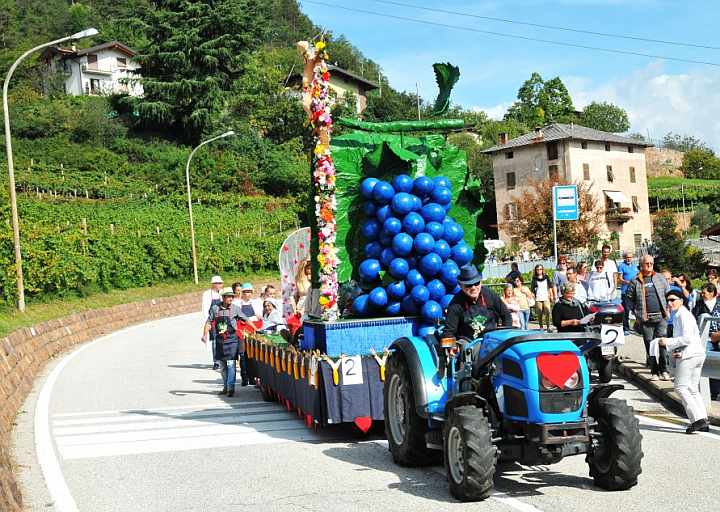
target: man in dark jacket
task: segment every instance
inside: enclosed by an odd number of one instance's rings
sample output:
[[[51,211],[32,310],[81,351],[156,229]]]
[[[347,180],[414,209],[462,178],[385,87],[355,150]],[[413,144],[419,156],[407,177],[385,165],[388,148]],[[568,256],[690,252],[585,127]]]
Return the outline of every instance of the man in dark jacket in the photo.
[[[482,276],[474,265],[469,264],[462,267],[457,281],[461,286],[461,292],[456,295],[449,304],[446,317],[446,325],[445,334],[456,337],[466,337],[470,339],[477,339],[484,330],[493,328],[499,325],[506,326],[512,326],[512,318],[510,312],[498,296],[491,289],[481,286]]]

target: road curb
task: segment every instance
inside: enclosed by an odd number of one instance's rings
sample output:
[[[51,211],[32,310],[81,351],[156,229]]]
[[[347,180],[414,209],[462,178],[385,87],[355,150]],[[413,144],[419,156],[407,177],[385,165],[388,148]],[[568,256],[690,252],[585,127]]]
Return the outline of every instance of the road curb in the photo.
[[[671,381],[652,381],[650,370],[643,364],[631,360],[627,360],[620,361],[616,368],[617,372],[622,376],[635,384],[641,389],[660,401],[666,407],[673,412],[685,418],[685,411],[679,396],[675,391]],[[708,411],[708,419],[711,424],[715,426],[720,426],[720,415],[716,413],[718,408],[715,407],[716,411],[712,412]]]

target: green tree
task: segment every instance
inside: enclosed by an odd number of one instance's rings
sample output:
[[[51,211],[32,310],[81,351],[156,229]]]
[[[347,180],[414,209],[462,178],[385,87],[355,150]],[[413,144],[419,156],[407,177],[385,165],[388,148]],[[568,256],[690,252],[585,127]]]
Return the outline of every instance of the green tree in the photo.
[[[707,263],[700,251],[686,243],[677,229],[676,221],[672,211],[663,211],[653,219],[653,240],[659,253],[656,259],[656,268],[666,267],[674,273],[687,273],[694,277],[698,277],[704,273]]]
[[[705,204],[698,204],[696,207],[691,220],[691,226],[697,228],[697,231],[701,232],[717,223],[717,216],[711,212],[710,207]]]
[[[575,120],[575,111],[569,92],[558,76],[546,82],[539,73],[533,72],[530,78],[524,82],[518,91],[517,100],[508,110],[505,116],[505,120],[513,120],[524,124],[529,127],[543,126],[548,123],[557,122],[571,122]]]
[[[693,148],[686,151],[683,157],[682,170],[686,178],[715,179],[720,179],[720,160],[709,149]]]
[[[146,34],[150,42],[136,57],[142,68],[142,84],[145,92],[142,98],[127,98],[127,102],[137,110],[141,124],[153,128],[170,129],[189,142],[197,142],[203,134],[212,131],[227,108],[234,81],[242,76],[246,60],[252,52],[263,44],[269,33],[270,22],[268,4],[251,0],[162,0],[155,3],[155,8],[145,10],[139,14],[146,27]]]
[[[368,121],[385,121],[400,120],[417,119],[417,97],[414,93],[402,92],[398,92],[385,86],[381,94],[375,91],[369,94],[367,100],[367,106],[363,113],[363,118]],[[421,99],[421,111],[423,108],[423,103]]]
[[[662,140],[662,147],[685,152],[695,149],[710,151],[707,145],[701,140],[695,137],[688,135],[681,135],[670,132],[664,136]]]
[[[592,102],[583,109],[580,121],[583,126],[607,132],[616,133],[626,132],[631,127],[625,110],[611,103],[605,102]]]

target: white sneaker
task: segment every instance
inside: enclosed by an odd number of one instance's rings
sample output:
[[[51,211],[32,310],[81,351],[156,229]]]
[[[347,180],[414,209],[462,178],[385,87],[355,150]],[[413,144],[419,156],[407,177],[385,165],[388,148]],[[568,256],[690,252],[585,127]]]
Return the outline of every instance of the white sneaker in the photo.
[[[661,378],[664,381],[668,381],[672,380],[671,376],[667,372],[663,372]]]
[[[661,378],[657,375],[653,374],[650,379],[650,381],[659,381],[660,379]]]

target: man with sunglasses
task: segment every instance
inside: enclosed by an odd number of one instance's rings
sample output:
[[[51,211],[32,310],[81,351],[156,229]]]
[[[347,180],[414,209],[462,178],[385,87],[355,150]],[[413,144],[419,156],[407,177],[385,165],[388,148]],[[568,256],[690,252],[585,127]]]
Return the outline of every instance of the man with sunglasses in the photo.
[[[510,312],[498,295],[488,288],[482,286],[482,276],[474,265],[470,264],[461,267],[458,282],[462,289],[452,300],[447,309],[445,334],[458,338],[463,337],[475,339],[482,335],[483,331],[502,325],[503,326],[512,326],[512,317]]]

